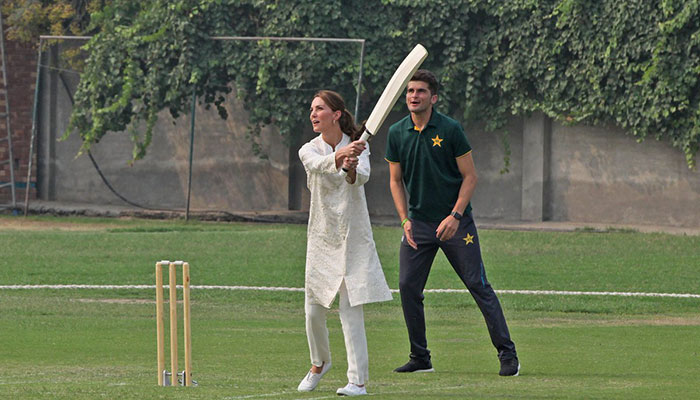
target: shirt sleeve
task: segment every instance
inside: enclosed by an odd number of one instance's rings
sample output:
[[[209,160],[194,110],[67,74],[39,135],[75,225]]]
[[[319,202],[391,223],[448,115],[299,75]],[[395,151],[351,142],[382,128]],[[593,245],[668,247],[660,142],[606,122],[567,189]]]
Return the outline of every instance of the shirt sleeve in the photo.
[[[385,160],[391,163],[396,163],[400,162],[400,153],[398,147],[396,130],[393,125],[389,130],[387,137],[387,142],[385,156]]]
[[[453,129],[454,140],[450,141],[453,143],[453,154],[455,158],[461,157],[469,153],[472,149],[468,141],[465,133],[462,128],[460,124],[456,123]]]
[[[371,170],[370,161],[370,154],[369,143],[366,148],[358,157],[358,165],[356,169],[356,180],[353,185],[362,185],[366,183],[369,179]]]
[[[309,142],[302,146],[298,153],[301,161],[307,173],[337,173],[338,169],[335,164],[335,152],[327,155],[323,155],[318,152],[313,144]]]

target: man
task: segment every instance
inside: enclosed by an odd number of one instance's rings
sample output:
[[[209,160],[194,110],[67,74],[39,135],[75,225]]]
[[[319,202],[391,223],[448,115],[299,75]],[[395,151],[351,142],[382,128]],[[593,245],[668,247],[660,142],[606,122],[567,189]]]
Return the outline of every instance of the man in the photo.
[[[403,366],[396,368],[394,372],[434,372],[427,344],[423,300],[423,292],[437,249],[441,249],[475,300],[485,318],[492,343],[496,347],[501,366],[499,374],[505,376],[519,375],[520,364],[498,298],[487,280],[481,256],[477,231],[472,217],[470,201],[477,179],[470,146],[459,123],[434,109],[438,96],[438,80],[429,70],[418,70],[407,85],[406,102],[410,115],[390,127],[385,158],[390,164],[390,189],[404,232],[400,249],[400,271],[399,284],[402,306],[410,340],[410,360]]]

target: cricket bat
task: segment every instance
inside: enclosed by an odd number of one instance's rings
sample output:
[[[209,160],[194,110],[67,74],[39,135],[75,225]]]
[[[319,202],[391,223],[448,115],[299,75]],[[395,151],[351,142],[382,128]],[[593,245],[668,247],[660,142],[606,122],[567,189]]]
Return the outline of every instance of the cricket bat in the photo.
[[[392,77],[385,88],[366,122],[364,131],[359,140],[368,141],[377,134],[381,126],[411,78],[428,55],[427,51],[421,44],[417,44],[402,62],[394,73]],[[348,175],[345,180],[350,183],[351,179]]]

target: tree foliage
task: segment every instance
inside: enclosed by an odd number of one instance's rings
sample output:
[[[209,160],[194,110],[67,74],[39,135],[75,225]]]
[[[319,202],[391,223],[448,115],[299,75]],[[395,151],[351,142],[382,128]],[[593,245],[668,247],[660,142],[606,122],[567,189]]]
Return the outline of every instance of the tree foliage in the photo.
[[[287,140],[297,135],[313,91],[321,87],[337,89],[351,100],[358,69],[359,48],[328,43],[226,42],[209,40],[210,36],[265,36],[346,37],[367,39],[363,84],[363,110],[369,109],[397,65],[415,43],[421,43],[431,52],[424,66],[435,71],[441,79],[440,110],[453,114],[461,112],[466,122],[481,120],[493,131],[502,128],[509,117],[539,110],[564,123],[615,124],[641,140],[649,136],[667,140],[684,153],[689,166],[693,167],[700,142],[700,0],[602,0],[595,2],[580,0],[433,0],[382,0],[380,12],[375,1],[325,0],[268,1],[260,0],[157,0],[145,2],[114,0],[92,14],[93,24],[101,29],[88,44],[89,59],[79,87],[70,127],[81,135],[86,149],[109,131],[122,131],[145,120],[146,131],[132,130],[136,160],[146,152],[158,111],[167,108],[174,117],[187,112],[193,90],[202,104],[215,106],[224,117],[223,96],[234,89],[250,113],[251,135],[254,144],[261,125],[275,124]]]
[[[7,32],[8,38],[28,42],[34,44],[38,43],[38,36],[43,34],[50,35],[82,35],[90,32],[90,13],[97,11],[105,7],[112,0],[2,0],[2,11],[8,26]]]

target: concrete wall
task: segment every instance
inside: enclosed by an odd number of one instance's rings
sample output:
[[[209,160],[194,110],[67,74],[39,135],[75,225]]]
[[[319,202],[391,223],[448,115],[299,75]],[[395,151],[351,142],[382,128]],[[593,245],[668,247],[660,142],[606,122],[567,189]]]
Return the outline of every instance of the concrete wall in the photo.
[[[668,144],[651,139],[641,143],[618,129],[611,128],[569,127],[553,124],[551,139],[551,190],[550,215],[552,220],[568,221],[653,224],[684,227],[700,227],[700,170],[688,170],[683,154]]]
[[[264,160],[252,154],[250,142],[246,139],[247,114],[231,98],[228,106],[229,120],[222,120],[215,111],[198,108],[195,116],[196,126],[193,157],[191,203],[192,209],[229,211],[266,210],[288,210],[288,178],[289,160],[287,147],[281,144],[278,135],[269,127],[262,132],[262,146],[267,152],[268,159]],[[90,150],[99,168],[115,190],[130,201],[147,207],[168,209],[185,207],[187,201],[188,169],[190,142],[190,116],[185,116],[173,122],[168,112],[162,112],[153,134],[153,140],[146,157],[130,166],[132,144],[126,132],[109,133]],[[122,201],[107,188],[87,155],[77,156],[81,145],[80,136],[73,134],[65,141],[59,140],[65,130],[70,117],[71,103],[69,92],[74,94],[78,76],[45,69],[42,73],[40,120],[39,171],[40,199],[49,200],[125,205]]]
[[[565,127],[537,113],[523,118],[513,118],[505,130],[510,149],[510,171],[503,173],[504,161],[503,133],[486,133],[481,126],[465,126],[479,176],[479,184],[472,200],[476,217],[539,221],[543,220],[606,223],[649,224],[685,227],[700,227],[700,172],[687,169],[683,154],[666,143],[649,140],[640,144],[617,128]],[[304,172],[297,156],[299,146],[314,136],[308,127],[300,135],[297,142],[288,147],[270,127],[263,132],[262,144],[269,157],[266,161],[253,155],[246,134],[247,117],[241,105],[231,97],[227,103],[230,119],[222,121],[214,110],[197,109],[191,208],[232,211],[308,210],[309,199]],[[117,191],[132,201],[154,208],[183,208],[186,203],[190,119],[184,116],[173,124],[168,113],[163,113],[154,133],[154,140],[145,159],[128,166],[132,146],[125,133],[111,133],[93,148],[93,154],[104,174]],[[44,200],[77,201],[100,204],[125,204],[108,190],[86,156],[75,157],[81,142],[75,134],[63,143],[55,140],[63,134],[71,110],[70,100],[58,71],[45,69],[42,73],[40,122],[39,195]],[[405,114],[392,113],[371,146],[372,178],[366,186],[369,210],[373,216],[394,216],[395,212],[388,188],[388,165],[383,159],[387,127]],[[78,77],[63,74],[69,90],[74,91]],[[307,125],[307,109],[299,109],[298,120]]]
[[[510,172],[501,175],[503,148],[498,142],[498,135],[487,134],[477,129],[466,129],[474,148],[474,157],[480,179],[473,201],[475,214],[482,217],[532,221],[544,220],[620,224],[642,224],[685,227],[700,227],[700,171],[688,168],[683,154],[669,144],[651,139],[640,143],[633,137],[614,127],[564,126],[537,113],[521,120],[522,125],[514,121],[508,129],[510,145],[512,151]]]

